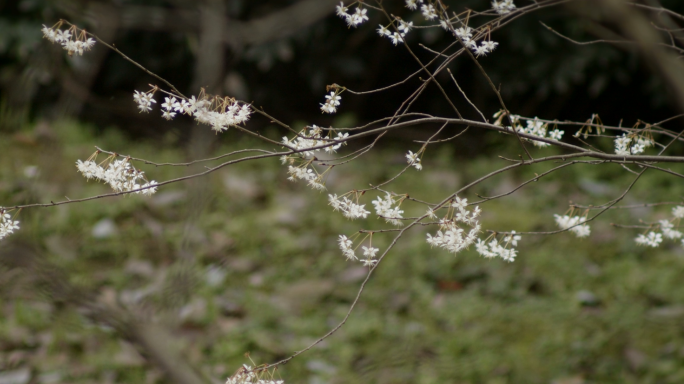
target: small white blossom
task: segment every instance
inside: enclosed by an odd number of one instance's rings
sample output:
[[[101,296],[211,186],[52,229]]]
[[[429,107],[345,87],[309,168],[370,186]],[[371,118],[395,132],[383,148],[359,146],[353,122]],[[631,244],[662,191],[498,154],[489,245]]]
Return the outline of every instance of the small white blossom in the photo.
[[[419,153],[413,153],[410,149],[406,155],[406,156],[408,164],[412,166],[418,170],[422,170],[422,168],[421,159],[417,156],[419,156]]]
[[[409,32],[413,27],[413,22],[408,22],[408,23],[402,20],[400,20],[399,23],[398,30],[403,33],[405,34]]]
[[[368,247],[362,246],[363,251],[363,255],[370,259],[375,258],[376,253],[380,250],[378,248]]]
[[[143,172],[132,167],[128,159],[118,160],[110,161],[106,169],[95,163],[94,161],[88,160],[84,162],[79,159],[76,163],[77,170],[87,179],[95,179],[107,183],[116,192],[126,192],[135,190],[146,187],[152,187],[134,193],[150,196],[155,193],[157,189],[155,181],[146,182],[141,186],[137,181],[145,181],[145,177]],[[110,156],[110,160],[114,159]]]
[[[431,20],[437,18],[438,16],[434,7],[431,3],[426,5],[422,5],[421,7],[421,11],[426,20]]]
[[[644,152],[646,148],[653,146],[655,144],[653,140],[649,138],[644,137],[640,137],[636,138],[631,135],[624,134],[621,136],[617,136],[614,141],[615,149],[616,154],[624,156],[627,155],[636,155],[640,154]]]
[[[153,95],[152,93],[142,93],[136,90],[135,91],[134,96],[134,100],[138,105],[138,109],[142,112],[147,112],[152,110],[152,103],[156,103],[156,100],[152,99]]]
[[[423,0],[405,0],[406,6],[408,8],[411,10],[416,10],[419,3],[422,4],[423,2]]]
[[[510,262],[514,261],[518,251],[514,248],[507,248],[503,246],[495,239],[492,239],[488,244],[480,239],[478,239],[475,245],[476,251],[481,255],[486,258],[500,257],[506,261]]]
[[[662,234],[654,232],[649,232],[647,236],[642,235],[644,234],[639,234],[635,241],[639,245],[641,245],[654,247],[658,247],[662,241]]]
[[[395,46],[399,44],[404,42],[404,38],[405,34],[403,33],[394,32],[390,37],[390,38],[392,42]]]
[[[672,209],[672,213],[675,218],[680,218],[678,219],[684,218],[684,206],[677,206]]]
[[[373,267],[376,263],[377,265],[378,260],[370,259],[363,259],[365,260],[361,260],[361,261],[363,265],[369,267]]]
[[[16,230],[20,229],[19,225],[19,221],[13,221],[11,215],[7,211],[0,207],[0,240],[12,234]]]
[[[516,231],[514,229],[509,236],[504,237],[504,242],[509,243],[510,243],[511,246],[515,247],[517,246],[517,242],[521,240],[521,236],[520,235],[516,235]]]
[[[63,46],[63,49],[67,50],[68,55],[71,56],[75,53],[79,55],[83,55],[84,51],[89,51],[94,46],[96,41],[91,38],[86,38],[87,35],[85,30],[80,30],[80,33],[71,35],[73,34],[68,30],[63,30],[52,28],[48,28],[44,24],[42,30],[44,38],[45,38],[52,43],[58,43]],[[74,25],[74,31],[79,31]]]
[[[369,19],[367,15],[367,9],[359,7],[357,7],[354,14],[347,18],[347,22],[349,26],[351,26],[355,27],[361,24]]]
[[[333,207],[334,211],[341,211],[345,217],[352,219],[362,218],[366,219],[370,212],[364,209],[365,205],[360,205],[355,203],[346,197],[342,197],[342,201],[335,195],[329,195],[329,204]]]
[[[348,16],[347,11],[348,11],[348,7],[345,6],[343,2],[340,2],[340,5],[336,6],[336,12],[337,16],[344,18],[345,18]]]
[[[342,251],[344,256],[349,260],[358,260],[352,247],[353,245],[353,241],[349,239],[344,235],[339,235],[338,242],[339,246]]]
[[[562,229],[568,229],[572,232],[579,238],[586,237],[590,235],[590,226],[587,224],[583,224],[587,218],[578,216],[571,217],[567,215],[562,216],[558,215],[554,215],[557,225]]]
[[[492,3],[492,7],[498,14],[502,15],[507,14],[515,10],[516,8],[515,3],[514,5],[513,0],[493,0]]]
[[[330,113],[331,114],[336,112],[337,108],[340,104],[341,96],[337,95],[334,91],[324,97],[327,99],[325,103],[321,104],[321,110],[326,113]]]
[[[402,220],[404,211],[399,209],[399,206],[393,207],[395,203],[393,196],[389,193],[387,193],[384,199],[380,197],[373,201],[372,202],[378,215],[384,218],[386,222],[398,226],[403,226]]]
[[[344,5],[344,3],[340,1],[340,5],[336,6],[336,13],[338,17],[344,18],[347,23],[349,27],[355,27],[361,24],[369,19],[367,15],[367,9],[357,6],[354,14],[348,14],[348,7]]]

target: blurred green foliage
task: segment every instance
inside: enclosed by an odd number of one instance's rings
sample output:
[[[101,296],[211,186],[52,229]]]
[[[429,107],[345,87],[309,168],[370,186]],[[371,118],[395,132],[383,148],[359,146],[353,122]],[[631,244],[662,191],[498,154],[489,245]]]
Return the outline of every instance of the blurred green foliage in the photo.
[[[667,207],[612,211],[593,224],[591,238],[579,240],[568,234],[523,237],[515,263],[483,259],[471,250],[455,256],[429,247],[425,241],[426,228],[413,229],[399,242],[372,277],[349,321],[333,336],[278,370],[286,382],[486,383],[678,383],[684,380],[684,336],[680,327],[684,316],[682,278],[684,259],[681,246],[668,243],[655,250],[634,246],[635,231],[610,228],[609,222],[628,224],[670,217]],[[242,355],[248,351],[256,363],[274,362],[306,346],[341,321],[368,270],[345,260],[336,246],[336,237],[363,228],[384,228],[377,219],[350,222],[327,206],[327,195],[287,181],[286,171],[276,159],[233,165],[198,180],[162,187],[154,197],[113,198],[20,212],[21,230],[3,241],[32,244],[43,252],[47,261],[67,272],[72,283],[98,294],[103,302],[120,304],[170,327],[189,360],[211,376],[223,379],[248,360]],[[11,373],[29,367],[35,383],[154,383],[166,380],[113,330],[91,322],[79,310],[53,302],[50,292],[39,289],[19,270],[0,268],[0,372]],[[74,167],[75,159],[86,159],[94,150],[93,145],[157,162],[180,162],[187,154],[165,141],[127,140],[117,129],[107,128],[97,135],[93,126],[64,121],[35,124],[0,138],[0,196],[4,205],[79,198],[107,192],[107,186],[82,179]],[[483,226],[496,230],[539,231],[554,229],[552,214],[566,210],[565,198],[581,204],[606,202],[627,187],[634,176],[618,167],[583,165],[573,165],[501,200],[483,204]],[[452,146],[447,142],[428,150],[422,172],[413,171],[391,184],[393,191],[436,202],[462,185],[505,163],[482,155],[466,163],[455,159]],[[391,177],[405,166],[400,149],[384,148],[333,171],[326,183],[331,193],[340,193]],[[684,188],[661,173],[647,171],[624,203],[679,200]],[[491,179],[464,196],[470,199],[505,192],[552,165],[536,165]],[[185,167],[154,167],[136,163],[152,179],[165,180],[193,172]],[[215,154],[257,145],[230,129]],[[376,233],[373,244],[384,250],[392,237]],[[410,217],[424,210],[407,202],[402,207]],[[512,144],[501,155],[513,157],[520,150]],[[552,155],[553,148],[535,152]]]

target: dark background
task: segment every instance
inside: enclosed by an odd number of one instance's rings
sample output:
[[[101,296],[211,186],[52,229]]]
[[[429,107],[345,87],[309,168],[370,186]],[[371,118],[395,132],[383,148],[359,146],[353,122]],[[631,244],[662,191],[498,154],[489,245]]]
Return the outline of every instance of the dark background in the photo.
[[[370,22],[349,30],[343,20],[334,16],[334,1],[217,1],[72,1],[21,0],[0,5],[0,87],[2,91],[3,129],[12,129],[13,120],[71,116],[95,123],[98,127],[115,126],[133,137],[162,135],[171,130],[181,143],[187,141],[190,121],[167,124],[154,114],[138,114],[131,99],[133,90],[147,90],[150,83],[160,83],[101,45],[84,57],[69,58],[57,47],[42,41],[37,25],[51,25],[60,18],[67,19],[109,41],[147,68],[170,81],[187,95],[198,94],[199,87],[254,103],[288,124],[297,121],[330,126],[335,116],[321,115],[319,107],[328,84],[337,83],[359,92],[392,84],[415,71],[418,66],[403,46],[395,47],[375,34],[378,23],[387,24],[380,12],[370,11]],[[584,121],[597,112],[606,123],[632,125],[639,119],[651,123],[676,114],[659,77],[653,74],[630,45],[615,47],[607,44],[575,45],[545,30],[540,21],[573,39],[585,41],[608,37],[612,26],[601,21],[601,15],[593,14],[590,1],[574,7],[552,7],[519,19],[491,37],[500,43],[496,53],[480,60],[495,84],[499,84],[509,110],[524,116],[564,120]],[[340,112],[358,123],[389,115],[415,88],[419,81],[415,78],[402,87],[368,96],[345,95]],[[489,116],[500,108],[497,100],[475,66],[465,57],[449,66],[466,93]],[[448,34],[438,29],[413,30],[407,42],[424,62],[432,56],[415,43],[438,49],[452,41]],[[454,114],[433,86],[415,105],[414,110],[443,115]],[[409,13],[400,1],[384,4],[390,13],[408,17],[420,24],[422,17],[418,12]],[[487,1],[458,1],[451,10],[480,9]],[[467,147],[480,152],[486,142],[473,135]],[[454,97],[465,117],[476,118],[473,110]],[[684,9],[680,1],[665,1],[661,3],[675,11]],[[257,121],[253,127],[263,126],[267,121]]]

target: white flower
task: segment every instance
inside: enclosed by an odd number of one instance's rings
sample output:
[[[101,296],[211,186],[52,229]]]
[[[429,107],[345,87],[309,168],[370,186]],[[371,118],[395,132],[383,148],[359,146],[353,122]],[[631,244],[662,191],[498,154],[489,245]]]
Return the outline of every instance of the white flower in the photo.
[[[362,246],[363,250],[364,250],[362,254],[368,258],[374,258],[376,254],[379,250],[378,248],[368,247]]]
[[[138,105],[138,109],[142,112],[147,112],[152,109],[151,105],[157,101],[152,98],[152,93],[142,93],[136,90],[135,91],[134,96],[134,100]]]
[[[649,232],[647,236],[642,235],[644,234],[639,234],[635,241],[639,245],[641,245],[654,247],[658,247],[662,241],[662,234],[654,232]]]
[[[432,246],[440,246],[441,244],[440,238],[436,236],[434,237],[430,234],[428,232],[427,237],[427,242]],[[438,231],[438,233],[439,233],[441,234],[442,233]]]
[[[12,234],[16,230],[20,229],[19,225],[19,221],[13,221],[10,215],[0,206],[0,240]]]
[[[672,209],[672,213],[675,218],[684,218],[684,206],[677,206]]]
[[[158,185],[156,181],[153,180],[141,186],[141,188],[146,188],[148,188],[140,191],[138,193],[142,194],[146,196],[150,196],[157,192],[157,187],[154,185]],[[151,187],[149,188],[146,187]]]
[[[572,232],[578,237],[586,237],[590,235],[590,228],[588,224],[583,224],[586,220],[586,218],[578,216],[571,217],[567,215],[562,216],[558,215],[554,215],[557,225],[562,229],[568,229]]]
[[[76,163],[77,169],[87,179],[93,178],[108,183],[115,192],[127,192],[146,187],[152,187],[144,190],[135,192],[136,193],[150,196],[155,193],[157,189],[155,181],[148,182],[141,186],[136,182],[139,180],[145,180],[144,172],[135,169],[127,159],[110,161],[106,170],[94,162],[90,160],[83,162],[79,159]]]
[[[409,32],[413,27],[413,22],[408,22],[408,23],[402,20],[399,20],[399,24],[398,29],[399,31],[404,33],[405,34]]]
[[[475,52],[476,57],[478,57],[486,55],[489,51],[486,46],[482,45],[481,46],[477,46],[473,48],[474,54]]]
[[[340,17],[347,18],[349,15],[347,13],[348,8],[346,6],[345,7],[343,2],[340,2],[340,5],[336,6],[336,14]]]
[[[390,37],[390,38],[395,46],[399,44],[400,43],[404,42],[404,38],[405,34],[396,32],[394,32]]]
[[[462,199],[458,197],[455,197],[451,204],[453,208],[454,207],[458,208],[461,212],[464,212],[468,205],[468,200],[466,199]]]
[[[326,113],[330,113],[331,114],[336,112],[336,108],[340,105],[341,96],[337,95],[333,90],[330,94],[325,96],[326,100],[325,104],[321,104],[321,110]]]
[[[384,26],[380,25],[379,24],[379,29],[378,27],[377,31],[380,36],[391,36],[392,34],[388,28]]]
[[[372,202],[378,215],[384,218],[386,222],[398,226],[403,226],[402,220],[404,211],[399,209],[399,206],[393,207],[395,203],[394,199],[390,193],[387,193],[383,200],[380,196],[376,200]]]
[[[487,52],[493,52],[496,47],[498,46],[498,42],[494,42],[494,41],[489,40],[487,41],[483,41],[481,42],[481,46],[486,48]]]
[[[162,117],[166,119],[166,120],[170,120],[174,118],[176,114],[175,112],[165,111],[162,112]]]
[[[498,14],[502,15],[507,14],[511,12],[516,9],[516,7],[513,2],[513,0],[504,0],[496,1],[498,0],[493,0],[492,3],[492,7]]]
[[[43,33],[44,38],[47,38],[50,42],[54,43],[56,42],[56,38],[57,36],[55,31],[51,28],[49,28],[44,25],[43,24],[43,28],[41,30]]]
[[[371,267],[377,264],[378,260],[370,259],[364,259],[366,260],[361,260],[362,264],[365,266]]]
[[[181,107],[175,97],[165,97],[165,102],[161,104],[161,107],[167,111],[172,111],[177,108]]]
[[[414,167],[418,170],[422,170],[422,168],[421,159],[417,156],[420,154],[416,153],[414,154],[413,152],[409,150],[407,154],[405,155],[407,159],[408,164],[413,166]]]
[[[369,19],[367,15],[367,9],[363,8],[357,6],[357,7],[354,14],[353,15],[349,15],[345,18],[347,22],[350,27],[355,27],[361,24]]]
[[[514,229],[509,236],[504,237],[504,242],[509,243],[510,243],[511,246],[515,247],[517,246],[517,242],[521,240],[521,236],[520,235],[516,235],[516,231]]]
[[[682,237],[682,233],[679,231],[672,228],[674,228],[674,224],[673,224],[667,220],[660,220],[659,223],[664,236],[667,238],[672,239],[677,239]]]
[[[423,0],[405,0],[406,6],[408,8],[411,10],[416,10],[417,8],[417,4],[419,3],[423,4]]]
[[[364,209],[365,205],[361,205],[357,204],[350,200],[346,197],[342,197],[342,201],[335,195],[329,195],[329,204],[333,207],[334,211],[340,210],[344,216],[351,219],[362,218],[366,219],[370,212]]]
[[[496,254],[492,252],[490,252],[488,245],[480,239],[478,239],[476,245],[475,243],[475,248],[477,252],[481,255],[486,258],[492,258],[496,256]]]
[[[465,42],[469,41],[472,36],[472,28],[465,26],[467,27],[461,27],[457,29],[455,29],[455,32],[456,36],[463,40]]]
[[[426,20],[431,20],[438,17],[438,16],[433,5],[432,4],[428,4],[426,5],[422,5],[421,7],[421,11]]]
[[[102,175],[104,174],[104,170],[95,163],[96,162],[90,161],[83,162],[79,159],[76,164],[78,171],[88,180],[92,178],[101,179]]]
[[[554,129],[554,130],[548,133],[549,137],[554,140],[561,140],[562,137],[564,133],[565,132],[557,129]]]
[[[617,155],[630,155],[631,153],[629,149],[629,145],[631,141],[631,138],[627,137],[625,133],[621,136],[617,136],[614,142],[615,147],[615,151]]]
[[[353,242],[344,235],[339,235],[338,242],[339,246],[342,251],[344,256],[349,260],[355,260],[359,259],[356,256],[354,251],[352,247],[353,246]]]

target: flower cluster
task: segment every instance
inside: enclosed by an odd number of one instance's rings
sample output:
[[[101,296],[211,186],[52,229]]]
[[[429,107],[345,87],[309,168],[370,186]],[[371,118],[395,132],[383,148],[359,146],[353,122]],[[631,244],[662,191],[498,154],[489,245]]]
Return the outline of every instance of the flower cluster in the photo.
[[[344,256],[349,260],[358,260],[358,259],[353,248],[353,241],[344,235],[339,235],[338,242],[339,246],[342,251]]]
[[[367,9],[363,8],[359,6],[356,7],[355,13],[351,14],[347,13],[349,8],[345,6],[343,2],[340,2],[340,5],[336,6],[336,14],[340,17],[345,19],[349,27],[355,27],[361,24],[369,19],[367,15]]]
[[[467,199],[461,199],[457,196],[451,203],[447,215],[439,221],[440,229],[435,235],[427,234],[427,242],[432,246],[437,246],[443,248],[452,253],[457,253],[473,244],[478,238],[478,234],[481,229],[478,219],[481,213],[479,206],[477,206],[471,211],[467,210],[468,204]],[[437,217],[433,209],[428,209],[428,216],[435,218]],[[465,225],[472,227],[467,234],[462,226]]]
[[[347,143],[342,141],[349,137],[348,133],[339,132],[335,138],[331,137],[329,131],[327,137],[323,138],[323,130],[315,125],[309,127],[309,132],[307,132],[305,127],[297,137],[290,139],[284,136],[281,140],[284,144],[297,150],[304,150],[300,154],[305,157],[313,157],[315,152],[322,150],[315,147],[321,147],[328,144],[332,144],[332,140],[339,141],[335,144],[324,147],[323,150],[328,153],[335,153],[342,145]],[[308,148],[316,148],[309,151]]]
[[[405,0],[406,6],[408,8],[411,10],[416,10],[418,5],[423,3],[423,0]]]
[[[493,258],[498,256],[507,261],[512,262],[514,261],[518,251],[514,248],[511,242],[511,248],[506,248],[506,244],[502,245],[494,238],[488,243],[477,238],[477,242],[475,245],[476,251],[481,255],[486,258]],[[518,238],[521,236],[517,236]]]
[[[472,50],[474,54],[478,57],[483,56],[489,53],[493,52],[498,45],[498,43],[490,40],[484,40],[480,42],[480,46],[473,38],[473,29],[467,26],[454,29],[454,34],[463,42],[465,46]],[[448,29],[449,27],[446,23],[442,23],[442,28]]]
[[[400,205],[403,200],[403,198],[399,200],[397,207],[393,207],[396,202],[393,196],[389,193],[387,193],[384,199],[380,197],[373,201],[372,202],[378,215],[384,218],[386,222],[397,226],[402,226],[402,222],[404,210],[400,210]]]
[[[515,3],[514,5],[513,0],[493,0],[491,4],[492,4],[492,8],[499,14],[502,15],[507,14],[515,10],[516,8]]]
[[[115,192],[126,192],[145,188],[134,193],[150,196],[156,192],[156,181],[147,181],[143,171],[137,170],[131,165],[128,157],[121,160],[115,160],[114,156],[110,156],[106,161],[110,161],[106,169],[89,159],[85,161],[78,160],[76,164],[78,171],[87,179],[94,179],[108,183]]]
[[[293,166],[288,166],[288,174],[290,175],[287,179],[294,182],[299,179],[306,181],[308,185],[314,189],[321,190],[325,190],[326,188],[322,180],[322,176],[307,166],[301,166],[297,167]]]
[[[263,379],[262,377],[267,373],[263,372],[261,377],[259,375],[260,372],[251,367],[247,365],[243,365],[234,375],[228,378],[225,384],[284,384],[283,380],[273,380],[272,377],[268,379]]]
[[[658,226],[662,233],[654,231],[649,231],[647,235],[639,234],[635,240],[638,245],[657,247],[662,243],[663,237],[667,239],[674,240],[681,239],[684,235],[678,230],[676,230],[673,221],[678,222],[684,217],[684,206],[677,206],[672,209],[672,213],[674,217],[671,221],[667,220],[658,220]],[[682,244],[684,247],[684,240],[682,240]]]
[[[231,126],[236,126],[244,123],[249,120],[252,111],[248,104],[241,104],[233,98],[214,96],[206,96],[202,90],[199,97],[192,96],[190,99],[178,98],[178,100],[175,96],[165,97],[165,102],[161,104],[162,110],[162,117],[168,120],[173,119],[179,112],[194,117],[197,122],[211,126],[214,131],[219,132],[226,130]],[[138,106],[139,112],[147,112],[152,110],[152,104],[157,102],[152,98],[157,89],[156,87],[149,91],[142,93],[136,90],[133,97]]]
[[[356,204],[345,196],[338,198],[336,194],[334,195],[329,195],[329,204],[333,207],[334,211],[341,211],[345,217],[352,219],[363,218],[365,219],[371,213],[365,209],[365,204],[363,205]]]
[[[398,32],[391,32],[388,27],[380,25],[377,31],[380,36],[388,37],[396,47],[400,43],[404,42],[404,38],[409,31],[413,28],[413,22],[406,22],[400,19],[397,19],[398,23],[397,30],[398,28]]]
[[[11,234],[16,230],[20,229],[19,225],[19,221],[13,221],[10,215],[0,206],[0,240]]]
[[[647,235],[639,234],[635,241],[639,245],[649,246],[654,247],[658,247],[662,241],[662,234],[650,231]]]
[[[363,252],[363,256],[367,257],[366,258],[361,260],[364,266],[372,267],[373,266],[379,261],[374,258],[379,250],[379,248],[375,248],[371,246],[367,247],[366,246],[362,246]]]
[[[427,20],[432,20],[439,17],[435,9],[434,5],[430,4],[425,4],[421,6],[421,12],[426,19]],[[420,0],[418,1],[422,3],[422,1]]]
[[[587,220],[586,217],[575,216],[573,217],[566,215],[561,216],[556,214],[554,217],[557,224],[561,229],[568,229],[575,234],[578,238],[586,237],[590,235],[590,228],[588,224],[582,224]]]
[[[617,136],[614,141],[615,147],[615,151],[617,155],[633,155],[640,154],[644,152],[646,148],[654,145],[654,140],[648,137],[640,136],[628,135],[624,134],[621,136]]]
[[[339,246],[347,260],[359,260],[358,258],[355,253],[355,249],[353,247],[353,241],[344,235],[339,235],[338,242]],[[374,248],[370,243],[368,247],[362,245],[364,259],[360,260],[364,266],[373,267],[378,261],[375,257],[380,248]]]
[[[156,103],[156,100],[153,99],[153,92],[148,92],[142,93],[136,90],[135,89],[134,96],[134,101],[138,104],[138,108],[142,114],[142,112],[148,112],[152,110],[152,103]]]
[[[335,91],[331,91],[330,95],[325,95],[326,102],[321,104],[321,108],[322,112],[331,114],[337,112],[337,108],[340,104],[341,97]]]
[[[420,151],[417,153],[413,153],[413,152],[409,150],[407,154],[405,155],[407,159],[408,164],[414,167],[418,170],[422,170],[422,168],[421,159],[418,157],[420,153]]]
[[[681,219],[684,218],[684,206],[678,206],[674,208],[673,207],[672,212],[673,216],[677,219]]]
[[[541,121],[537,118],[526,120],[526,127],[523,127],[521,123],[522,119],[519,115],[509,115],[517,132],[519,132],[541,138],[545,138],[553,140],[560,140],[565,133],[563,130],[555,129],[549,132],[547,123]],[[494,118],[498,119],[493,123],[498,126],[503,126],[503,118],[507,114],[502,110],[494,114]],[[546,147],[551,145],[545,142],[534,140],[528,140],[538,147]],[[510,125],[506,127],[510,129]]]
[[[77,27],[73,26],[66,30],[59,29],[62,23],[60,21],[56,26],[49,28],[44,25],[42,29],[43,36],[53,43],[58,43],[62,45],[65,50],[67,50],[69,57],[76,53],[82,57],[84,51],[89,51],[94,45],[96,41],[92,38],[87,37],[86,30],[81,30],[79,31]]]

